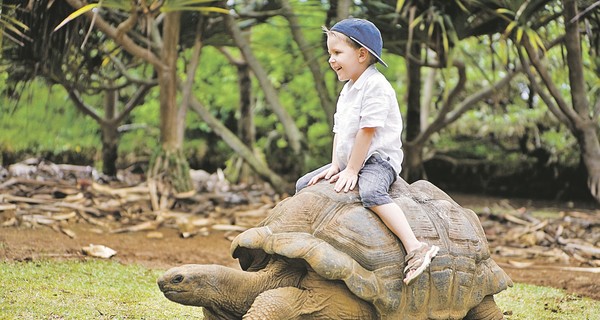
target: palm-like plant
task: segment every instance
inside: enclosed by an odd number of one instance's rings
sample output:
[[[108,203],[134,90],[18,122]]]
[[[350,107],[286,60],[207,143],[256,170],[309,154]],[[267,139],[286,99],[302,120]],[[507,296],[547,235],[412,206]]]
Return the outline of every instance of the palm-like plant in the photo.
[[[229,15],[229,11],[223,8],[205,5],[208,3],[214,3],[216,0],[174,0],[134,1],[104,0],[100,0],[97,2],[88,4],[76,10],[63,20],[54,30],[58,30],[66,24],[80,16],[86,13],[91,12],[97,13],[100,9],[112,9],[131,13],[129,17],[119,25],[120,32],[126,32],[134,26],[140,16],[150,19],[155,18],[159,13],[181,11],[217,12]]]
[[[0,1],[0,43],[3,43],[4,38],[6,38],[15,44],[19,45],[23,45],[23,40],[31,40],[26,36],[25,32],[29,30],[29,27],[20,21],[14,18],[14,12],[20,8],[15,4],[10,4],[5,1]]]

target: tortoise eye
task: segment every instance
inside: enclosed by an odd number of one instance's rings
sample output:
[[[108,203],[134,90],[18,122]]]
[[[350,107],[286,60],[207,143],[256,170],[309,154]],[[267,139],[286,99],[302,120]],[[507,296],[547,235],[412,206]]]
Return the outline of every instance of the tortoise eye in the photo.
[[[184,277],[181,275],[176,275],[171,281],[171,283],[176,284],[181,283],[183,281]]]

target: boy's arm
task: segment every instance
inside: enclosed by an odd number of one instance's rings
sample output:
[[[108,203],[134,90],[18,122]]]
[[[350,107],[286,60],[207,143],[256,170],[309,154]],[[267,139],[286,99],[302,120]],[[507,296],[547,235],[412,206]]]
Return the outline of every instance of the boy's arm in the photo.
[[[335,167],[339,168],[339,166],[336,153],[337,145],[337,134],[334,134],[332,154],[332,166],[337,166]]]
[[[343,171],[332,177],[331,182],[336,182],[335,189],[339,193],[343,188],[345,192],[353,190],[357,183],[358,179],[358,173],[363,165],[376,130],[376,128],[361,128],[358,132],[356,136],[347,167]]]
[[[307,185],[309,186],[314,184],[318,182],[319,180],[324,179],[328,180],[329,179],[333,176],[339,172],[339,166],[337,160],[336,152],[337,138],[337,134],[334,135],[332,150],[332,157],[331,166],[329,169],[322,172],[316,176],[315,176],[309,181]]]

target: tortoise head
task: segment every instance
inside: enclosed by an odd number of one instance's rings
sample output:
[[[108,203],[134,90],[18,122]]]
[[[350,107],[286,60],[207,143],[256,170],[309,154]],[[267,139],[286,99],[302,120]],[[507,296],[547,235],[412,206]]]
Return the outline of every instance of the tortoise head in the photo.
[[[169,300],[186,305],[195,306],[210,307],[218,297],[219,293],[214,290],[218,288],[223,267],[215,265],[195,265],[189,264],[172,268],[159,277],[157,283],[160,289]]]
[[[264,290],[264,283],[256,272],[247,272],[219,265],[210,265],[188,264],[169,269],[156,281],[164,296],[174,302],[185,305],[203,307],[206,315],[207,310],[211,315],[218,315],[218,319],[226,319],[239,318],[246,313],[255,297]]]

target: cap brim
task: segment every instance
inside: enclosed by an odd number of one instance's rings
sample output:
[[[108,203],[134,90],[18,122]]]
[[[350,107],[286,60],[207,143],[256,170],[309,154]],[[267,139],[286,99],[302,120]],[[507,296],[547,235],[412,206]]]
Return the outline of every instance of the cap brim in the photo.
[[[372,55],[376,57],[378,61],[386,67],[388,67],[388,66],[375,52],[365,45],[355,38],[350,36],[349,38],[351,39],[369,51]]]

